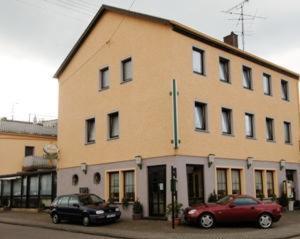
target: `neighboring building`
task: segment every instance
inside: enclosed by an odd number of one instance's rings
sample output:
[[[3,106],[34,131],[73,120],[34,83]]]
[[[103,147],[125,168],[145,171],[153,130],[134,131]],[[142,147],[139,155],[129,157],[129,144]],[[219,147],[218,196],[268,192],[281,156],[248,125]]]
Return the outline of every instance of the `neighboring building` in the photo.
[[[50,160],[43,158],[44,153],[43,150],[44,146],[50,144],[56,144],[57,138],[57,126],[48,127],[41,124],[36,124],[27,122],[6,120],[0,120],[0,162],[1,166],[0,171],[0,207],[27,208],[36,208],[43,205],[47,207],[56,195],[56,160]]]
[[[166,205],[171,202],[170,184],[171,166],[177,167],[178,189],[178,200],[185,206],[199,202],[207,201],[211,193],[215,192],[220,196],[235,193],[245,193],[258,197],[280,196],[283,181],[287,178],[294,181],[297,200],[300,195],[299,113],[298,74],[192,29],[176,22],[108,6],[103,6],[74,47],[55,75],[59,80],[59,109],[58,142],[60,153],[58,176],[58,194],[72,193],[87,190],[120,204],[125,197],[130,201],[138,199],[143,203],[145,216],[161,217],[165,215]],[[233,34],[226,38],[226,42],[237,43]]]

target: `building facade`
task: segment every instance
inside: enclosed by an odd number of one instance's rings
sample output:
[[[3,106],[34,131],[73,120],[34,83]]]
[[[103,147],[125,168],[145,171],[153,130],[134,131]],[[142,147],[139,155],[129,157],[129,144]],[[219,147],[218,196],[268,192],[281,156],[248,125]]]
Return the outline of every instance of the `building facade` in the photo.
[[[19,121],[4,120],[0,120],[0,160],[1,164],[0,175],[0,207],[17,208],[36,208],[49,206],[51,202],[56,196],[56,161],[46,159],[42,156],[45,155],[43,149],[45,145],[56,144],[57,138],[57,125],[45,126],[42,124],[37,124]]]
[[[84,189],[117,203],[138,200],[143,204],[145,216],[161,217],[165,215],[167,204],[171,202],[170,183],[171,165],[177,168],[177,178],[178,200],[185,206],[206,201],[214,191],[220,198],[227,194],[245,193],[261,198],[280,196],[283,182],[288,179],[294,182],[295,197],[299,199],[300,194],[299,113],[298,74],[234,47],[173,21],[107,6],[103,6],[72,50],[55,75],[59,82],[59,112],[58,143],[60,151],[60,160],[58,164],[58,194],[74,193]]]

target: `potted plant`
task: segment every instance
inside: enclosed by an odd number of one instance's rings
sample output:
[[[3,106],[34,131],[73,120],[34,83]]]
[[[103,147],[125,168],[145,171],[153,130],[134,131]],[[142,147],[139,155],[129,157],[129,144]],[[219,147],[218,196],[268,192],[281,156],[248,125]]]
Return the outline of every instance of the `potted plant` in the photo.
[[[278,201],[277,200],[277,197],[275,193],[274,192],[271,196],[271,200],[274,202]]]
[[[122,200],[122,207],[123,209],[127,209],[129,206],[129,201],[125,196]]]
[[[218,198],[216,193],[215,192],[214,190],[213,193],[211,193],[208,199],[209,204],[210,203],[214,203],[218,201]]]
[[[260,193],[259,192],[258,197],[262,202],[264,199],[264,194],[263,193]]]
[[[143,207],[141,203],[140,204],[139,200],[136,200],[133,204],[133,220],[138,220],[143,218]]]
[[[180,217],[183,210],[182,209],[183,204],[179,203],[175,203],[174,207],[175,217],[175,225],[180,225],[181,223],[181,217]],[[171,216],[172,214],[172,204],[168,204],[167,207],[167,208],[166,212],[167,216]]]

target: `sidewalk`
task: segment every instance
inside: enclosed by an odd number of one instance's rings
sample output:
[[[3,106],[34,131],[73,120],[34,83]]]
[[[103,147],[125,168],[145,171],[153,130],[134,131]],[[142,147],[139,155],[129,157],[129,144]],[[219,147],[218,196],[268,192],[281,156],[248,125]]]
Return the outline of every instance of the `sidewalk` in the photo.
[[[63,223],[56,225],[52,224],[50,217],[47,213],[0,212],[0,223],[28,226],[73,232],[110,237],[129,239],[186,239],[195,239],[200,237],[204,239],[208,238],[211,239],[215,238],[222,239],[260,239],[258,238],[267,239],[280,239],[300,236],[300,211],[290,213],[285,213],[281,221],[274,224],[273,228],[268,230],[263,230],[255,228],[255,226],[240,226],[236,227],[226,226],[220,226],[214,229],[208,230],[184,225],[180,226],[173,230],[170,223],[165,221],[160,221],[142,220],[138,221],[126,220],[122,220],[116,223],[104,225],[100,225],[88,227],[84,227],[78,224]]]

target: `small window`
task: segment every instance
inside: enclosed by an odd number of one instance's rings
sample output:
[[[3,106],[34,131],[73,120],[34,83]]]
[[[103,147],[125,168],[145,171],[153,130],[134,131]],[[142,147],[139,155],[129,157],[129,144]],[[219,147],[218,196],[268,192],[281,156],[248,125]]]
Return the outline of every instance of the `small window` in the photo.
[[[289,122],[284,122],[284,133],[285,143],[290,144],[291,142],[291,123]]]
[[[124,198],[125,198],[129,201],[134,201],[135,199],[135,192],[134,175],[134,171],[125,171],[124,174]]]
[[[119,173],[117,172],[111,172],[113,173],[109,173],[109,199],[114,202],[119,202]]]
[[[100,70],[100,90],[106,89],[109,88],[109,68],[107,67]]]
[[[95,118],[91,118],[91,119],[86,120],[86,143],[95,143],[95,134],[96,136],[95,127]]]
[[[207,117],[206,118],[207,113],[207,104],[198,102],[195,102],[195,128],[201,130],[207,130],[207,121],[206,123]]]
[[[225,134],[232,134],[232,111],[231,109],[223,108],[222,109],[222,133]]]
[[[94,184],[100,184],[101,180],[101,177],[100,172],[99,174],[98,172],[94,174]]]
[[[263,86],[264,94],[267,95],[272,95],[271,86],[271,76],[267,74],[264,73],[263,76]]]
[[[132,80],[133,79],[132,72],[132,59],[130,58],[128,58],[122,61],[122,82],[127,82]]]
[[[118,138],[119,136],[119,113],[117,112],[113,112],[115,113],[112,113],[108,115],[109,121],[109,138],[111,139]]]
[[[282,99],[288,101],[289,99],[289,95],[288,82],[284,80],[281,80],[281,89]]]
[[[243,87],[247,89],[252,89],[252,79],[251,68],[244,66],[243,67]]]
[[[261,198],[262,195],[264,195],[263,190],[263,172],[260,170],[255,170],[255,180],[256,194],[256,198]]]
[[[221,81],[229,83],[230,82],[229,75],[229,60],[225,59],[220,57],[219,59],[219,63],[220,79]]]
[[[220,199],[227,195],[227,170],[225,169],[217,169],[217,190],[218,198]]]
[[[240,196],[241,192],[241,179],[240,170],[238,169],[232,169],[231,173],[232,179],[232,194],[239,194]]]
[[[266,118],[266,139],[269,141],[274,141],[274,120],[271,118]]]
[[[25,146],[25,157],[29,156],[33,156],[34,154],[34,147],[32,146]]]
[[[200,49],[193,47],[193,72],[195,73],[202,74],[203,76],[204,72],[204,51]]]
[[[235,199],[233,203],[237,206],[243,206],[252,205],[256,205],[257,203],[257,201],[251,198],[239,198]]]
[[[250,138],[254,138],[254,115],[249,113],[245,113],[245,129],[246,137]]]
[[[79,181],[79,178],[77,174],[76,174],[72,176],[72,184],[73,186],[77,186]]]
[[[273,197],[274,193],[274,172],[272,171],[268,171],[266,172],[267,176],[266,174],[267,178],[267,191],[268,197]]]

